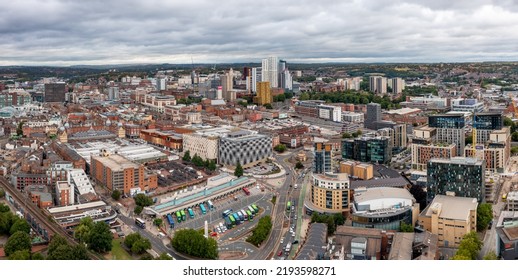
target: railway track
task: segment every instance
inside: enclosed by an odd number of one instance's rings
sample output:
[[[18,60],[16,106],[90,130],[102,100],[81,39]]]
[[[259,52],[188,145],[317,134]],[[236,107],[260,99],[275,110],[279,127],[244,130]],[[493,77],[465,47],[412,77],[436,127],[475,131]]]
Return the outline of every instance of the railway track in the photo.
[[[37,219],[38,222],[48,231],[49,237],[57,234],[62,236],[67,239],[68,242],[73,245],[78,245],[79,243],[54,221],[50,214],[45,214],[42,209],[39,208],[31,202],[24,204],[26,212],[31,214],[33,218]],[[23,194],[10,184],[5,177],[0,177],[0,185],[16,200],[21,204],[21,203],[27,199],[22,195]],[[87,250],[89,257],[93,260],[98,260],[103,259],[95,254]]]

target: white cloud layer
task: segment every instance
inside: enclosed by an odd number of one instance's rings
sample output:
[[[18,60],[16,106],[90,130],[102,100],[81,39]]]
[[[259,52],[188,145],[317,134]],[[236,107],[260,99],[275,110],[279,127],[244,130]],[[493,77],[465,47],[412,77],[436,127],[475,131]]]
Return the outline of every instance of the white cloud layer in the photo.
[[[85,1],[75,0],[0,0],[0,65],[54,65],[140,63],[190,63],[192,58],[196,63],[250,62],[273,54],[293,62],[448,62],[503,60],[518,60],[518,2],[509,0],[505,1],[475,0],[468,1],[442,0],[405,1],[355,0],[332,1],[286,0],[246,1],[230,0],[220,1],[190,0],[186,1],[128,0],[121,1],[91,0]]]

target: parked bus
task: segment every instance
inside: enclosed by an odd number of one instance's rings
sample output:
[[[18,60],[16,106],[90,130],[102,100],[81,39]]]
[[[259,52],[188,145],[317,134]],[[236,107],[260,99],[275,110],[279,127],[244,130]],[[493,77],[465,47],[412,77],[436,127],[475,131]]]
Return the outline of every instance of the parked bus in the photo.
[[[207,203],[209,210],[213,210],[214,208],[214,206],[212,202],[210,201],[212,200],[208,200]]]
[[[186,219],[186,215],[185,210],[181,210],[180,212],[182,217],[182,221],[185,221]]]
[[[257,213],[259,212],[259,208],[254,204],[250,205],[252,206],[253,209],[254,207],[255,213]]]
[[[288,201],[287,204],[286,210],[289,211],[291,210],[291,201]]]
[[[234,213],[230,216],[234,216],[233,217],[235,220],[236,224],[240,224],[240,219],[238,214],[236,213]]]
[[[223,219],[224,218],[228,216],[232,213],[232,209],[227,209],[229,210],[225,210],[222,214]]]
[[[182,217],[180,211],[176,211],[177,222],[180,223],[182,221]]]
[[[201,202],[200,207],[202,214],[206,214],[206,212],[207,214],[206,209],[203,203],[202,204]]]
[[[174,228],[174,221],[171,214],[167,214],[166,217],[170,226],[170,228]]]
[[[253,220],[253,215],[250,210],[245,211],[247,212],[248,218],[249,221]]]
[[[237,215],[238,215],[240,221],[244,221],[244,217],[242,213],[239,211],[237,211]]]
[[[139,227],[140,227],[144,229],[146,228],[145,221],[139,218],[136,218],[135,220],[135,224]]]
[[[231,221],[229,217],[230,216],[228,216],[224,218],[226,227],[229,229],[233,227],[231,226],[233,226]]]
[[[194,211],[190,208],[188,208],[188,212],[191,219],[194,218],[195,214],[194,216]]]
[[[251,215],[255,215],[255,211],[252,206],[248,206],[248,210],[253,214]]]
[[[241,212],[244,218],[244,220],[248,220],[248,216],[246,212],[247,211],[242,210],[239,212]]]
[[[226,217],[229,218],[230,221],[232,225],[235,225],[236,223],[236,221],[233,215],[230,215]]]
[[[244,191],[246,195],[250,195],[250,191],[245,187],[243,187],[243,191]]]

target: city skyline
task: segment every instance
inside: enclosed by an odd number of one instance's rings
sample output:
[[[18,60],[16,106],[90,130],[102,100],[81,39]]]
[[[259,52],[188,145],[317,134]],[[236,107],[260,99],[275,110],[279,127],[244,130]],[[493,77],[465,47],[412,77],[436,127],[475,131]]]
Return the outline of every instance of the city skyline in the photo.
[[[436,1],[392,1],[388,3],[377,1],[335,1],[328,3],[298,2],[296,6],[284,1],[264,1],[242,5],[236,1],[221,3],[200,0],[187,2],[131,1],[89,2],[88,6],[80,2],[56,1],[15,1],[1,4],[4,12],[0,26],[1,43],[0,66],[13,65],[50,65],[54,66],[114,64],[163,63],[197,63],[260,62],[263,57],[274,56],[296,63],[341,62],[399,62],[468,62],[516,60],[518,53],[512,44],[518,37],[513,27],[518,24],[518,4],[513,2],[495,3],[484,0],[466,2]]]

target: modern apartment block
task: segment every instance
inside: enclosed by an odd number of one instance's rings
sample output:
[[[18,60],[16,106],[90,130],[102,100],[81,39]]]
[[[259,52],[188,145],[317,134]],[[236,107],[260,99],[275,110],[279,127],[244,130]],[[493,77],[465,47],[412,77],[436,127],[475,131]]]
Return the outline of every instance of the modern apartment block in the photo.
[[[503,115],[500,113],[478,113],[474,115],[474,124],[471,125],[476,128],[477,144],[484,144],[489,141],[490,135],[493,131],[502,130],[500,129],[504,128],[503,121]]]
[[[432,115],[428,117],[428,126],[435,129],[436,133],[435,137],[435,141],[439,143],[446,143],[450,144],[452,143],[456,144],[456,148],[457,156],[463,156],[465,144],[465,118],[463,114],[439,114],[437,115]]]
[[[219,164],[235,166],[239,163],[244,166],[244,165],[253,164],[265,160],[273,155],[272,138],[269,136],[255,133],[255,132],[247,130],[241,130],[237,131],[231,132],[220,138],[218,149],[218,154]]]
[[[262,60],[262,82],[269,82],[269,86],[273,88],[277,88],[279,86],[278,83],[278,73],[279,61],[278,57],[272,57],[274,56],[263,59]]]
[[[483,202],[485,198],[484,186],[485,182],[485,161],[474,159],[474,158],[456,157],[449,159],[431,159],[427,165],[427,197],[429,202],[437,195],[453,194],[460,197],[472,197],[477,199],[478,201]]]
[[[370,76],[369,79],[369,87],[370,91],[374,93],[385,94],[387,93],[387,79],[386,77],[378,76]]]
[[[56,201],[56,205],[60,206],[64,206],[73,205],[74,203],[74,192],[73,187],[72,187],[65,181],[59,181],[55,183]]]
[[[271,104],[273,102],[273,98],[271,94],[270,82],[266,81],[264,82],[258,82],[257,85],[257,93],[255,97],[254,98],[254,102],[258,104],[259,105]]]
[[[430,142],[432,141],[421,139],[414,139],[411,146],[411,157],[412,169],[421,171],[427,169],[427,163],[432,159],[449,159],[456,156],[456,144],[434,144]]]
[[[348,174],[342,173],[327,173],[323,174],[314,174],[312,175],[310,196],[308,200],[305,204],[307,213],[311,213],[315,211],[319,213],[340,213],[349,212],[350,206],[350,188]]]
[[[332,167],[333,145],[330,143],[315,142],[314,145],[314,155],[313,172],[316,173],[323,174],[329,172],[333,172]]]
[[[146,172],[144,165],[135,163],[118,154],[110,154],[106,152],[103,152],[99,155],[91,155],[91,176],[100,184],[106,187],[111,191],[118,189],[125,194],[131,194],[131,192],[138,189],[141,191],[150,191],[157,188],[157,174],[150,174]]]
[[[437,195],[429,205],[420,213],[418,220],[419,227],[438,236],[438,245],[444,247],[457,248],[465,234],[476,230],[477,214],[477,209],[478,203],[476,198],[468,197],[461,197],[441,195]]]
[[[405,82],[403,79],[399,78],[394,78],[390,79],[389,83],[392,89],[391,92],[395,94],[403,93],[402,92],[405,87]]]
[[[508,165],[510,156],[511,136],[509,127],[504,127],[501,129],[492,131],[489,135],[489,140],[484,143],[486,144],[477,144],[474,150],[470,144],[465,147],[465,157],[473,157],[485,161],[486,167],[486,171],[493,172],[505,172]],[[478,136],[478,129],[477,134]]]
[[[390,162],[392,155],[392,149],[389,137],[379,136],[381,137],[363,137],[355,139],[346,139],[342,140],[342,159],[351,159],[363,162],[384,163]]]

